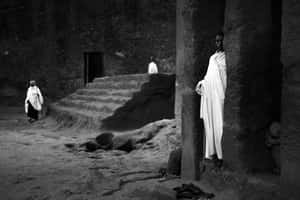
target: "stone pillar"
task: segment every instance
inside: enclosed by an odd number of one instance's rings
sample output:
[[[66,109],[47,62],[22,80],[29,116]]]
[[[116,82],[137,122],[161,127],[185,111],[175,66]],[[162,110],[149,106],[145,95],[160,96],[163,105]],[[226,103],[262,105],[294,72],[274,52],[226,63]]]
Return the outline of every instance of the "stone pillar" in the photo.
[[[271,95],[267,87],[269,83],[269,72],[272,67],[271,63],[272,47],[272,35],[271,0],[266,0],[262,1],[258,0],[226,0],[225,23],[225,47],[227,67],[227,88],[225,102],[225,114],[224,112],[225,126],[223,138],[224,159],[235,167],[253,169],[257,167],[261,168],[270,167],[271,159],[269,154],[265,146],[265,136],[261,129],[265,128],[271,120],[272,102]]]
[[[282,123],[281,148],[281,159],[282,165],[281,178],[282,182],[281,186],[284,199],[298,199],[300,194],[300,176],[299,172],[300,162],[300,125],[299,121],[300,117],[300,61],[299,57],[300,47],[300,29],[299,25],[300,17],[300,2],[293,0],[283,0],[282,15],[282,43],[281,47],[282,53],[281,58],[284,66],[283,69],[282,105]]]
[[[177,56],[176,60],[177,70],[177,88],[180,96],[176,95],[181,99],[176,103],[180,102],[179,109],[180,109],[179,117],[180,124],[179,129],[182,135],[182,162],[181,173],[183,178],[190,179],[199,179],[199,174],[200,170],[199,166],[200,156],[197,150],[202,147],[197,146],[196,143],[197,136],[200,132],[196,125],[195,119],[198,114],[199,117],[199,109],[195,109],[198,101],[194,90],[194,86],[197,79],[195,71],[196,71],[196,55],[195,50],[197,45],[195,42],[196,32],[193,26],[193,16],[198,9],[192,5],[197,1],[181,0],[177,0],[177,36],[176,40]]]
[[[203,131],[201,127],[199,116],[199,109],[200,99],[194,90],[196,83],[204,77],[208,63],[209,57],[214,51],[214,38],[217,31],[221,29],[223,24],[224,6],[224,1],[212,0],[205,0],[201,1],[197,0],[177,0],[176,23],[177,23],[176,38],[176,100],[175,111],[177,122],[177,127],[179,134],[182,134],[182,177],[188,179],[199,179],[199,164],[201,157],[203,147],[202,146]]]

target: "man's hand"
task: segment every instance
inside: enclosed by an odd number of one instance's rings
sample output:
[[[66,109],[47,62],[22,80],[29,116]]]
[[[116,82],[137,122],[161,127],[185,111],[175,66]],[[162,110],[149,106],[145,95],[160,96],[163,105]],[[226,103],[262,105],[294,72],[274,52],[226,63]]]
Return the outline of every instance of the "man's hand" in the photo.
[[[195,89],[196,93],[200,95],[202,95],[203,92],[202,83],[203,82],[199,81]]]

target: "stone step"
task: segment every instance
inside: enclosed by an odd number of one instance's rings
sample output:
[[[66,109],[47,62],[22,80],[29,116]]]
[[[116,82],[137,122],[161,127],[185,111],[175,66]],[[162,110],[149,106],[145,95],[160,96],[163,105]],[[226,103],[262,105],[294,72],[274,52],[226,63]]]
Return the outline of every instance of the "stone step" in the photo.
[[[129,81],[117,81],[119,82],[112,81],[100,82],[96,82],[88,83],[86,86],[86,88],[95,89],[138,89],[142,86],[143,82],[139,82],[131,80]]]
[[[54,104],[50,105],[50,114],[55,117],[61,126],[67,126],[65,127],[74,126],[88,128],[100,128],[101,126],[101,120],[106,117],[106,114],[105,114],[91,110],[79,109],[73,108],[75,107],[70,107],[62,106],[56,103],[57,104]]]
[[[131,97],[133,94],[134,93],[138,91],[137,89],[112,89],[98,89],[82,88],[84,89],[80,89],[75,92],[76,94],[90,96],[116,96]]]
[[[122,105],[124,104],[118,104],[110,102],[111,103],[104,103],[90,102],[82,100],[77,100],[63,99],[57,103],[60,104],[58,105],[69,107],[73,107],[79,109],[91,110],[109,115],[113,113],[113,111]]]
[[[55,117],[57,121],[61,124],[69,126],[81,126],[85,128],[95,128],[97,129],[101,127],[102,119],[106,118],[114,114],[116,110],[124,105],[133,97],[135,93],[141,90],[141,86],[149,80],[149,74],[133,74],[131,75],[122,75],[107,77],[95,78],[93,82],[87,84],[85,88],[79,89],[74,93],[51,105],[49,110],[51,115]]]
[[[64,99],[78,100],[82,100],[91,102],[106,103],[110,103],[110,102],[118,104],[123,104],[130,100],[131,98],[132,97],[124,96],[111,95],[103,96],[95,96],[85,95],[73,94],[69,96]]]
[[[106,116],[103,113],[95,111],[96,110],[89,110],[82,108],[78,108],[62,106],[59,102],[52,104],[50,107],[55,110],[59,110],[62,111],[75,113],[83,117],[101,118],[103,118],[100,116]]]
[[[109,76],[96,78],[92,81],[95,82],[104,82],[108,81],[119,82],[134,81],[143,82],[147,82],[149,79],[149,75],[147,74],[129,74],[127,75],[123,75]]]

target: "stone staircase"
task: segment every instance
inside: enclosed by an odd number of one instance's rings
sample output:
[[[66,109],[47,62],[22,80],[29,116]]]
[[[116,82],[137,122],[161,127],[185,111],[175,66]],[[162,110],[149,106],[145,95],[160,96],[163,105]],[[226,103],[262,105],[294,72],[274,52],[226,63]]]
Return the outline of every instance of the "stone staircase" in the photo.
[[[95,78],[93,82],[86,85],[86,87],[79,89],[74,93],[62,99],[55,103],[51,104],[49,108],[50,114],[52,116],[63,126],[68,127],[74,126],[79,128],[81,127],[93,129],[97,129],[101,128],[101,121],[106,118],[114,114],[115,110],[125,105],[132,97],[134,93],[140,91],[142,85],[149,80],[149,76],[146,74],[133,74],[131,75],[121,75],[109,77]]]

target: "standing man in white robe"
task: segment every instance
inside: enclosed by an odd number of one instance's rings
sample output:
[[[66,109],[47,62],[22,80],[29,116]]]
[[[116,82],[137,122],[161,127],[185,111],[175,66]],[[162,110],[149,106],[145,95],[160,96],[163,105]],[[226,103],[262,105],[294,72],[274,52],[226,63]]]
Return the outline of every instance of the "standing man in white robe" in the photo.
[[[31,123],[37,120],[38,120],[38,112],[42,110],[43,98],[43,97],[40,90],[36,85],[36,81],[32,80],[30,81],[30,85],[27,91],[27,93],[25,101],[25,111],[29,119],[28,119]]]
[[[223,40],[224,36],[222,32],[221,32],[216,35],[216,45],[217,51],[209,58],[209,65],[205,76],[203,80],[199,81],[196,87],[196,91],[201,97],[200,118],[202,118],[204,123],[205,139],[205,159],[213,160],[215,155],[217,157],[216,162],[217,167],[221,167],[223,162],[222,144],[223,124],[223,111],[227,77],[226,74],[226,70],[225,53],[223,47]]]
[[[148,66],[148,74],[157,74],[158,73],[158,69],[156,63],[155,63],[153,58],[151,55],[150,60],[151,60]]]

